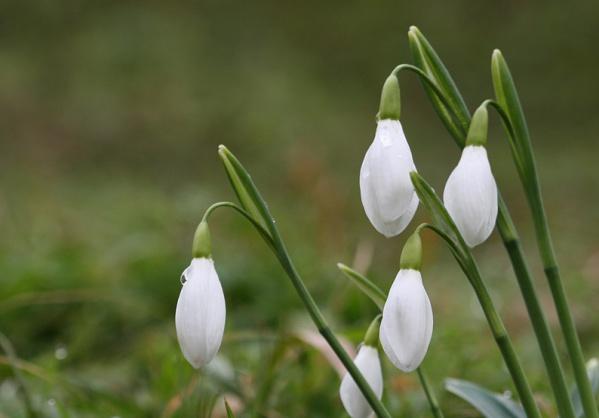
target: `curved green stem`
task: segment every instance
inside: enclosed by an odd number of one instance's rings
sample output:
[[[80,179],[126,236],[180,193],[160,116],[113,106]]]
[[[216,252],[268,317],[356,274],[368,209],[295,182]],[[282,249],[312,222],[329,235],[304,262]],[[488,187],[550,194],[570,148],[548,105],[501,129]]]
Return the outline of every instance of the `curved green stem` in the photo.
[[[347,352],[333,333],[296,268],[287,250],[265,201],[254,184],[248,172],[232,153],[222,146],[218,149],[230,179],[232,177],[228,170],[234,170],[234,175],[238,177],[232,187],[243,187],[243,192],[255,209],[257,215],[264,221],[268,235],[272,241],[272,249],[303,303],[317,329],[346,368],[349,373],[375,413],[380,418],[391,418],[390,414],[374,392]],[[252,223],[264,238],[263,230],[258,226],[262,223],[254,219]],[[246,212],[248,220],[254,217]]]
[[[205,212],[202,218],[202,221],[208,221],[209,217],[216,209],[226,207],[234,210],[252,224],[271,249],[274,250],[274,243],[271,236],[269,232],[246,211],[242,208],[231,202],[218,202],[211,205]]]
[[[420,200],[429,211],[439,226],[426,224],[422,227],[428,228],[439,234],[448,245],[474,290],[492,333],[513,381],[523,406],[529,418],[540,418],[541,416],[528,381],[506,329],[480,273],[479,269],[470,249],[465,243],[459,231],[439,198],[427,182],[416,172],[411,172],[411,179]]]
[[[535,286],[520,245],[518,235],[510,216],[509,211],[500,194],[499,199],[499,210],[497,227],[510,258],[536,336],[550,380],[551,386],[556,398],[556,403],[561,416],[570,418],[574,416],[572,404],[568,394],[564,375],[555,344],[536,293]],[[438,89],[425,88],[434,107],[459,147],[463,149],[466,139],[467,130],[463,128],[465,122],[467,127],[470,122],[470,115],[462,97],[440,59],[429,44],[420,45],[427,40],[418,32],[412,38],[418,41],[413,44],[413,53],[418,64],[434,74],[439,73],[449,97],[442,100],[432,95],[446,96]],[[507,114],[497,102],[487,99],[483,104],[494,108],[501,118],[508,133],[508,138],[519,176],[524,172],[524,167],[519,146],[514,139],[514,132]],[[451,123],[452,117],[448,119],[448,115],[462,115],[458,120],[462,123]],[[452,102],[455,106],[448,106],[449,98],[453,98]]]
[[[392,74],[398,75],[400,71],[410,71],[416,74],[422,82],[430,88],[431,88],[433,92],[450,113],[452,118],[459,120],[459,116],[454,112],[448,100],[445,96],[440,88],[430,76],[426,72],[419,68],[413,65],[409,64],[401,64],[396,66],[392,72]]]
[[[541,192],[533,149],[527,124],[516,87],[507,64],[500,51],[495,49],[492,60],[492,75],[497,101],[506,114],[512,128],[513,141],[517,144],[518,155],[523,164],[519,173],[532,214],[539,252],[542,260],[546,277],[549,285],[572,365],[585,413],[586,418],[599,418],[599,411],[586,370],[584,357],[574,321],[568,303],[553,246]]]
[[[548,374],[551,386],[556,398],[558,410],[561,417],[575,417],[574,410],[566,383],[563,369],[554,340],[540,303],[530,271],[523,254],[518,233],[504,201],[500,194],[498,202],[499,206],[497,227],[513,267],[535,333]],[[505,113],[501,109],[499,113],[509,135],[513,130]],[[495,103],[494,108],[500,110],[499,106]]]
[[[488,290],[483,280],[476,262],[473,258],[459,263],[463,271],[469,280],[474,290],[489,325],[491,331],[500,351],[511,376],[525,410],[529,418],[540,418],[541,416],[533,396],[532,391],[504,324],[499,315]]]
[[[428,401],[431,408],[432,413],[435,418],[444,418],[443,412],[440,408],[433,389],[430,384],[427,377],[425,372],[421,366],[417,370],[418,375]]]
[[[278,259],[291,281],[319,332],[325,339],[346,368],[379,418],[391,418],[391,416],[382,403],[377,397],[370,386],[353,361],[329,327],[325,319],[313,298],[296,269],[276,229],[273,237],[276,255]]]

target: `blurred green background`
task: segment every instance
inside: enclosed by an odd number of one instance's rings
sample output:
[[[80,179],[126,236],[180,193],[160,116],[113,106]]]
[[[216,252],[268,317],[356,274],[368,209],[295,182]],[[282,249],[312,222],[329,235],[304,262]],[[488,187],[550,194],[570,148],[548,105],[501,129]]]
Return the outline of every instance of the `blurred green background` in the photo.
[[[0,5],[0,330],[14,346],[18,367],[36,410],[44,417],[208,417],[212,403],[218,403],[213,416],[220,416],[223,392],[243,418],[259,399],[258,417],[321,417],[344,416],[337,392],[340,379],[321,352],[310,343],[316,336],[288,280],[253,230],[231,213],[219,212],[212,218],[214,256],[228,304],[226,335],[218,362],[200,377],[181,357],[174,332],[174,311],[180,286],[179,275],[189,262],[191,237],[204,209],[213,201],[234,199],[216,154],[217,144],[224,143],[245,163],[268,201],[297,264],[334,330],[356,344],[377,310],[336,271],[335,262],[351,263],[387,288],[396,274],[404,234],[390,241],[377,234],[364,216],[359,197],[358,174],[363,155],[372,139],[381,83],[396,63],[411,62],[406,35],[410,24],[418,25],[444,59],[472,109],[492,94],[489,66],[492,49],[501,47],[515,76],[530,125],[555,242],[586,356],[599,355],[599,210],[598,138],[599,2],[515,1],[500,2],[222,1],[183,2],[7,0]],[[424,280],[435,311],[435,331],[425,364],[448,417],[478,417],[468,405],[441,390],[444,377],[468,378],[497,391],[511,390],[510,380],[468,284],[442,244],[426,234]],[[540,356],[507,258],[496,236],[475,251],[537,394],[547,413],[555,417]],[[412,74],[402,74],[403,123],[420,172],[439,189],[460,155]],[[520,230],[552,325],[556,320],[539,265],[529,214],[500,125],[494,118],[489,143],[493,168]],[[429,411],[415,375],[399,373],[386,363],[386,402],[396,417],[427,416]],[[25,417],[17,382],[5,354],[0,355],[0,417]],[[422,207],[412,225],[427,218]]]

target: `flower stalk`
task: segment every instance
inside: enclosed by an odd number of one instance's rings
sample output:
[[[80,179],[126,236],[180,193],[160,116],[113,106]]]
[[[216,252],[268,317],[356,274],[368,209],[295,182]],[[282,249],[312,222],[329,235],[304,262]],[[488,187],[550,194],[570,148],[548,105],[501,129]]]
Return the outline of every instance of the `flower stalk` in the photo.
[[[266,239],[303,303],[317,329],[346,368],[376,415],[380,418],[391,418],[391,416],[370,386],[361,372],[333,333],[296,268],[289,254],[266,204],[252,180],[248,172],[232,153],[222,144],[219,148],[219,155],[230,179],[236,179],[235,183],[231,181],[237,195],[248,197],[249,201],[240,199],[243,206],[253,210],[247,212],[246,218],[255,219],[252,223],[264,238]],[[262,224],[266,228],[260,229]]]
[[[584,357],[572,315],[568,303],[554,250],[543,201],[529,132],[518,94],[509,69],[505,60],[499,50],[494,50],[492,60],[492,68],[493,82],[498,103],[506,113],[509,119],[514,137],[515,148],[513,148],[523,165],[519,171],[520,177],[525,189],[526,195],[532,214],[539,251],[543,264],[546,277],[549,285],[576,379],[585,413],[587,418],[598,418],[599,414],[589,379],[586,372]]]
[[[506,204],[499,192],[498,199],[498,217],[496,226],[507,251],[539,345],[560,416],[571,418],[575,416],[566,384],[563,370],[556,346],[538,297],[533,280],[520,243],[520,239]],[[460,93],[444,65],[429,43],[419,31],[415,31],[411,28],[409,36],[413,56],[418,65],[424,67],[427,74],[439,74],[432,80],[423,81],[423,85],[435,110],[440,116],[459,148],[463,148],[466,140],[467,128],[470,122],[470,114]],[[493,107],[501,117],[508,134],[514,160],[519,169],[522,165],[521,159],[513,140],[513,129],[505,111],[497,102],[485,101],[487,105]]]
[[[431,409],[432,414],[436,418],[444,418],[443,413],[436,398],[434,391],[429,382],[426,374],[422,367],[418,367],[417,372],[418,376],[425,393],[427,399]]]
[[[530,386],[506,329],[480,273],[478,266],[468,246],[439,198],[428,183],[417,173],[413,172],[411,176],[417,193],[421,201],[435,219],[435,225],[425,225],[430,229],[437,233],[449,246],[452,253],[468,279],[476,295],[501,354],[511,376],[524,408],[529,418],[541,418],[541,414],[535,401]]]

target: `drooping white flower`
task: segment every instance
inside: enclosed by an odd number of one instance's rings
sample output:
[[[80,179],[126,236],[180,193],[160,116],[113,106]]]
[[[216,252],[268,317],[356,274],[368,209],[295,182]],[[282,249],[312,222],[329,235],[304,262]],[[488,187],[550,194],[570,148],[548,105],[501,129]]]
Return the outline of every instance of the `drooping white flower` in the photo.
[[[394,236],[402,232],[414,216],[419,202],[410,178],[410,172],[416,170],[410,149],[399,120],[386,119],[378,121],[374,140],[367,152],[361,167],[360,176],[360,182],[361,200],[368,218],[377,231],[388,237]]]
[[[184,356],[193,367],[197,369],[208,363],[214,358],[220,347],[224,331],[226,312],[225,301],[222,287],[213,263],[212,259],[203,257],[193,259],[190,265],[184,272],[182,276],[182,287],[177,304],[175,318],[178,341]]]
[[[468,145],[463,150],[459,163],[450,175],[445,186],[443,198],[445,206],[468,246],[473,247],[485,241],[491,233],[495,225],[498,209],[497,186],[491,170],[485,147],[481,145]]]
[[[364,344],[360,348],[354,360],[354,362],[370,386],[377,397],[381,400],[383,388],[383,381],[380,360],[377,348]],[[372,409],[349,373],[345,374],[340,387],[340,396],[345,409],[351,418],[369,418],[372,414]]]
[[[380,339],[383,349],[390,360],[396,367],[406,372],[414,371],[425,357],[432,336],[433,318],[431,304],[423,285],[420,271],[411,268],[407,269],[402,268],[398,273],[389,292],[383,311],[383,316],[380,328]]]

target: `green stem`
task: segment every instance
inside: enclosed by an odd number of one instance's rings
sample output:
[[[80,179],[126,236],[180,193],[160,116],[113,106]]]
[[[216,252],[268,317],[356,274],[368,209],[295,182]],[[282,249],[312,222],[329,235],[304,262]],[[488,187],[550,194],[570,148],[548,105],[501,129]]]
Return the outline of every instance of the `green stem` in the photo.
[[[287,274],[319,332],[327,342],[352,377],[373,410],[379,418],[391,418],[390,414],[376,395],[349,355],[329,327],[324,317],[295,267],[281,238],[266,204],[257,191],[244,168],[239,174],[244,176],[244,180],[253,186],[252,194],[252,200],[256,205],[263,219],[272,220],[267,223],[268,231],[247,212],[230,202],[223,202],[212,205],[204,216],[204,221],[216,209],[220,207],[228,207],[235,210],[249,220],[267,242]]]
[[[525,260],[516,229],[513,223],[508,209],[500,195],[497,227],[509,256],[535,333],[548,374],[551,386],[555,396],[558,410],[561,416],[565,418],[573,418],[575,415],[567,387],[562,366],[555,343],[537,295],[530,271]],[[492,100],[485,100],[483,104],[492,107],[497,111],[504,123],[513,151],[516,146],[513,142],[513,129],[505,112],[502,107]],[[454,129],[458,134],[457,144],[462,148],[466,140],[466,133],[462,133],[459,129]],[[443,103],[447,103],[447,99],[442,100],[443,93],[437,87],[434,92]],[[513,152],[516,165],[521,168],[522,162],[517,152]],[[449,108],[452,114],[457,114],[453,109]]]
[[[391,418],[390,414],[378,398],[353,361],[329,327],[325,319],[292,262],[283,243],[278,235],[276,230],[274,240],[277,251],[276,255],[285,271],[286,272],[319,332],[325,339],[340,360],[344,365],[352,377],[364,396],[379,418]]]
[[[420,381],[426,395],[428,401],[431,408],[432,413],[435,418],[444,418],[443,412],[440,408],[433,389],[430,384],[427,377],[425,372],[422,367],[418,367],[417,371]]]
[[[476,263],[472,262],[470,266],[472,273],[469,278],[474,289],[477,295],[481,306],[489,324],[490,328],[503,357],[514,382],[524,408],[529,418],[540,418],[541,416],[535,401],[530,387],[506,329],[496,309],[486,286],[483,281]],[[465,274],[470,274],[466,270]]]
[[[432,89],[436,96],[444,106],[448,109],[452,109],[449,100],[445,96],[442,91],[437,85],[433,79],[424,71],[418,67],[410,64],[401,64],[396,66],[392,73],[396,75],[401,71],[410,71],[416,74],[425,85]],[[454,112],[449,113],[454,120],[459,120],[458,115]]]
[[[469,249],[465,246],[461,253],[459,250],[452,248],[452,252],[472,286],[478,299],[480,305],[484,313],[493,336],[499,349],[513,381],[523,406],[528,418],[542,418],[526,376],[515,351],[504,324],[499,315],[486,286],[482,278],[478,267]],[[439,234],[451,247],[455,246],[451,238],[434,226],[429,225],[425,226]],[[464,258],[460,259],[462,255]]]
[[[512,127],[517,153],[524,166],[520,171],[520,176],[532,214],[537,242],[545,273],[551,292],[568,351],[585,412],[586,418],[599,418],[599,413],[586,370],[584,358],[574,321],[567,300],[554,250],[543,202],[532,144],[526,120],[515,84],[508,66],[500,51],[495,49],[492,60],[492,74],[494,87],[498,103],[503,108]]]
[[[564,377],[564,373],[554,340],[536,293],[535,287],[521,247],[520,240],[501,196],[499,202],[500,208],[497,223],[497,227],[509,256],[534,329],[548,374],[553,391],[556,397],[556,401],[560,417],[575,417],[574,411]]]
[[[496,225],[509,256],[512,265],[535,332],[556,400],[557,407],[561,417],[575,418],[574,410],[564,376],[564,371],[557,350],[556,345],[539,301],[533,280],[522,250],[519,237],[504,200],[500,194],[498,217]],[[489,102],[498,112],[502,119],[508,135],[513,136],[513,128],[503,109],[494,102]],[[584,374],[586,379],[586,369],[583,364]]]
[[[543,263],[545,273],[551,292],[570,358],[585,413],[586,418],[599,418],[599,414],[596,402],[586,370],[584,357],[573,317],[570,310],[554,250],[538,182],[535,178],[533,182],[533,193],[527,193],[530,199],[530,204],[533,216],[539,249]],[[536,170],[533,165],[534,176],[536,177]]]

